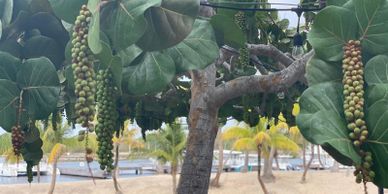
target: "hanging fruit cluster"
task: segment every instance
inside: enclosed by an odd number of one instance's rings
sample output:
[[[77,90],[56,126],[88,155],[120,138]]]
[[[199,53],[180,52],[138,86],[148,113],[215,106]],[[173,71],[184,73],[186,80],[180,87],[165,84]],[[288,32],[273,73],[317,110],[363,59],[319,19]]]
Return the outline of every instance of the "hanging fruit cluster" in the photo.
[[[12,140],[13,150],[15,155],[18,156],[20,155],[20,151],[23,143],[24,143],[24,133],[19,125],[17,126],[12,127]]]
[[[96,131],[98,143],[98,154],[100,166],[101,170],[105,170],[109,171],[113,170],[113,155],[112,151],[113,147],[113,140],[112,140],[114,133],[116,130],[116,123],[119,116],[116,107],[116,89],[112,86],[114,86],[112,74],[109,70],[100,70],[97,76],[97,101],[98,113],[97,115],[98,123],[96,126]]]
[[[362,61],[360,41],[350,40],[344,47],[344,56],[342,70],[343,68],[343,80],[344,88],[343,92],[344,96],[344,113],[348,124],[347,127],[350,130],[349,137],[353,142],[363,160],[362,164],[356,167],[355,174],[357,183],[373,181],[375,174],[370,168],[372,164],[372,158],[371,153],[363,150],[363,144],[366,140],[368,136],[368,130],[364,118],[364,92],[363,65]]]
[[[75,105],[76,115],[76,123],[82,124],[82,127],[90,128],[89,122],[93,121],[94,117],[95,110],[94,106],[95,104],[95,100],[94,96],[96,91],[95,87],[96,85],[94,78],[95,74],[93,67],[93,56],[91,50],[89,49],[87,40],[88,36],[88,27],[91,20],[91,13],[84,4],[80,11],[79,15],[76,20],[74,29],[72,42],[73,48],[71,49],[72,55],[72,68],[74,76],[75,82],[75,92],[77,100]]]
[[[247,31],[247,21],[246,23],[247,18],[244,12],[240,11],[238,12],[234,15],[234,18],[235,22],[238,26],[243,32],[244,33],[248,32]]]
[[[248,66],[250,61],[249,51],[247,47],[247,45],[245,45],[239,49],[239,52],[240,54],[238,58],[238,62],[237,64],[240,68]],[[239,12],[235,14],[235,22],[245,35],[247,32],[247,21],[246,23],[247,18],[245,13],[241,11],[239,11]]]

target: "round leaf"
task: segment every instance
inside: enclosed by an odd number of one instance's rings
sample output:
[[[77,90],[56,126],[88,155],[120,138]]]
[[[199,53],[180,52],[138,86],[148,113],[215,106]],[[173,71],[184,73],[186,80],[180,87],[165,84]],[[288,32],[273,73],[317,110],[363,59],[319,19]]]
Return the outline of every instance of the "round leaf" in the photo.
[[[87,3],[87,0],[48,0],[50,3],[55,14],[60,18],[68,23],[74,24],[76,18],[79,14],[79,10],[81,9],[81,6]]]
[[[314,23],[312,29],[308,35],[308,39],[315,51],[317,55],[322,59],[329,61],[341,61],[343,54],[342,48],[346,42],[351,39],[355,39],[357,34],[357,25],[356,21],[355,16],[352,12],[345,8],[332,6],[328,6],[317,14],[315,18]]]
[[[28,59],[21,65],[20,70],[17,75],[18,83],[24,92],[23,99],[24,106],[27,110],[30,118],[38,120],[47,118],[56,108],[60,90],[59,85],[59,81],[56,70],[53,64],[46,58],[42,57],[40,58]]]
[[[145,13],[145,17],[147,21],[147,27],[145,33],[137,43],[139,47],[146,51],[154,51],[163,49],[168,48],[177,44],[183,40],[188,36],[191,31],[194,22],[197,15],[199,11],[200,1],[198,0],[163,0],[160,7],[152,7],[148,9]]]
[[[331,62],[331,63],[326,62],[322,60],[315,56],[308,62],[308,63],[306,67],[306,77],[308,81],[309,86],[325,82],[334,81],[338,82],[337,81],[341,82],[342,78],[342,68],[340,64]]]
[[[174,62],[169,55],[158,52],[147,52],[135,60],[131,66],[125,67],[123,71],[123,78],[128,86],[129,92],[140,95],[141,94],[152,93],[161,91],[171,82],[175,75],[175,67]]]
[[[0,79],[6,79],[12,81],[16,81],[16,75],[18,66],[21,64],[21,61],[17,58],[13,56],[8,53],[4,52],[0,52]]]
[[[363,0],[351,0],[353,10],[356,16],[357,22],[360,28],[360,36],[362,40],[362,45],[363,49],[372,54],[384,54],[388,52],[388,30],[388,20],[385,18],[388,18],[388,1],[384,0],[375,0],[371,1]],[[346,24],[347,27],[352,24]]]
[[[369,60],[365,67],[365,79],[368,84],[388,83],[388,56],[383,55],[379,55]]]
[[[309,141],[315,144],[324,145],[329,145],[338,151],[338,155],[332,155],[339,162],[346,165],[353,165],[348,163],[349,159],[360,165],[361,159],[355,150],[352,143],[348,137],[348,130],[346,126],[346,122],[343,118],[343,105],[342,85],[332,82],[326,82],[328,83],[317,84],[309,88],[304,92],[299,101],[301,109],[300,113],[297,117],[297,123],[304,137]]]
[[[211,18],[211,23],[215,31],[218,44],[221,46],[225,44],[231,46],[235,48],[239,48],[241,47],[247,42],[246,37],[239,27],[237,25],[232,18],[222,15],[216,15]]]
[[[18,88],[16,83],[9,80],[0,79],[0,90],[2,91],[2,95],[0,97],[0,126],[5,130],[9,132],[11,132],[11,128],[16,124],[16,119],[17,115],[16,114],[20,91]]]
[[[43,56],[49,58],[51,62],[53,62],[57,68],[62,67],[62,63],[65,57],[63,51],[63,49],[58,45],[54,39],[44,36],[39,35],[33,37],[29,39],[25,42],[25,46],[23,48],[23,53],[26,59],[33,58],[41,57]]]
[[[202,20],[197,20],[194,25],[193,30],[187,38],[176,46],[172,48],[168,49],[168,52],[175,61],[175,63],[179,72],[183,72],[196,69],[201,69],[205,67],[214,61],[218,57],[219,49],[215,41],[214,32],[209,22]]]
[[[102,10],[101,15],[101,27],[102,29],[110,39],[112,42],[113,48],[117,51],[123,50],[136,42],[144,33],[146,29],[146,21],[144,17],[144,11],[152,6],[159,6],[162,0],[150,0],[146,1],[142,0],[125,0],[120,2],[111,2],[105,6]]]
[[[102,50],[102,46],[100,42],[100,11],[99,6],[100,0],[89,0],[88,3],[88,9],[91,10],[92,14],[92,18],[91,22],[89,26],[88,43],[89,46],[91,50],[94,54],[97,54],[101,52]]]

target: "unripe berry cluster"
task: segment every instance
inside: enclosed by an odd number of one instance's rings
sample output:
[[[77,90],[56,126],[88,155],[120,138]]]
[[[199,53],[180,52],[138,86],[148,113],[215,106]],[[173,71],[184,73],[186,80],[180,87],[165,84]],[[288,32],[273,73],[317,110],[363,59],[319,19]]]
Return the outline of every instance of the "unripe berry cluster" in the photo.
[[[342,62],[343,76],[342,82],[344,86],[343,95],[344,93],[344,114],[347,121],[347,127],[350,132],[349,137],[353,142],[354,145],[357,149],[363,161],[362,165],[356,167],[354,174],[358,183],[372,181],[375,175],[375,174],[370,168],[372,164],[372,156],[370,152],[365,152],[362,148],[363,143],[367,140],[368,135],[368,131],[364,117],[364,81],[363,76],[364,72],[363,67],[360,41],[350,40],[344,47],[344,58]]]
[[[89,122],[93,121],[95,112],[95,101],[96,83],[94,79],[95,73],[93,67],[93,56],[88,44],[87,40],[88,36],[89,25],[91,18],[91,13],[84,4],[80,11],[79,15],[76,20],[74,29],[72,43],[73,47],[71,51],[72,53],[72,68],[74,76],[75,82],[75,92],[77,100],[75,105],[76,115],[76,123],[82,124],[82,127],[91,128]]]
[[[97,76],[97,101],[98,113],[97,115],[98,123],[96,126],[96,131],[98,143],[98,150],[97,152],[99,159],[100,166],[101,170],[105,170],[110,171],[114,169],[113,162],[113,155],[112,151],[113,147],[113,143],[112,139],[115,132],[116,123],[118,119],[118,113],[116,107],[116,91],[113,85],[112,73],[108,70],[100,70]]]

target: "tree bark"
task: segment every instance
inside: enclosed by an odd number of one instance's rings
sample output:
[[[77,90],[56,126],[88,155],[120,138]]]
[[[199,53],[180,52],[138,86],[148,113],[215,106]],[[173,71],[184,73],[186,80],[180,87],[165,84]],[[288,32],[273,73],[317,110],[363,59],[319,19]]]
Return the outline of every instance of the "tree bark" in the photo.
[[[306,177],[308,169],[309,169],[314,158],[314,146],[315,145],[311,144],[311,157],[307,165],[304,170],[301,181],[302,183],[306,182]]]
[[[227,59],[222,57],[222,51],[216,62],[203,70],[194,70],[190,72],[191,81],[191,96],[189,117],[188,121],[189,129],[185,158],[182,167],[181,175],[178,186],[177,193],[182,194],[206,194],[209,186],[212,163],[214,143],[218,129],[217,125],[218,113],[219,108],[227,101],[245,94],[251,93],[268,92],[277,92],[285,90],[303,77],[307,61],[313,56],[314,52],[312,51],[306,54],[302,59],[295,61],[290,60],[283,56],[287,56],[278,52],[274,56],[272,52],[278,51],[273,46],[263,45],[258,45],[258,47],[252,46],[248,47],[253,52],[257,52],[257,55],[270,55],[271,58],[277,56],[276,60],[288,61],[287,67],[279,72],[268,75],[261,75],[243,76],[219,85],[216,88],[216,65],[222,65]],[[265,53],[266,48],[274,49],[271,52]]]
[[[318,144],[317,149],[317,157],[320,165],[324,170],[325,167],[322,161],[321,160],[320,150],[320,146]],[[319,166],[318,171],[320,168]]]
[[[120,188],[120,184],[118,183],[119,169],[118,162],[119,164],[119,143],[114,143],[116,144],[115,147],[115,156],[114,169],[112,173],[112,176],[115,189],[116,194],[122,194],[122,192]]]
[[[224,145],[222,137],[222,133],[220,129],[217,136],[217,138],[219,155],[218,156],[218,167],[216,175],[214,179],[212,180],[211,185],[211,186],[218,187],[220,186],[220,184],[219,182],[221,174],[223,170],[224,162],[223,156]]]
[[[278,154],[277,150],[275,150],[274,161],[275,159],[276,166],[276,170],[280,170],[280,167],[278,159]]]
[[[264,183],[261,178],[261,146],[259,146],[261,145],[257,146],[258,158],[258,167],[257,171],[258,171],[257,177],[260,185],[264,193],[264,194],[268,194],[268,192],[266,188]]]
[[[215,87],[215,77],[216,69],[214,63],[203,70],[195,70],[190,73],[192,81],[191,92],[191,102],[188,122],[189,126],[189,133],[187,143],[185,158],[182,166],[181,177],[179,181],[179,185],[177,190],[179,194],[206,194],[209,186],[212,163],[215,138],[218,130],[217,122],[218,114],[218,107],[213,105],[216,104],[212,95]]]
[[[172,181],[173,187],[173,194],[176,194],[177,192],[177,165],[175,164],[171,166]]]
[[[249,164],[249,152],[247,151],[245,151],[244,156],[244,165],[242,169],[241,168],[241,172],[245,173],[248,172]]]
[[[52,167],[53,168],[51,181],[49,189],[48,194],[53,194],[55,188],[56,180],[57,170],[56,172],[57,166],[57,158],[55,158],[53,162]]]
[[[264,170],[263,179],[270,182],[273,181],[274,181],[275,178],[272,172],[273,157],[276,149],[272,146],[270,150],[269,156],[268,158],[264,158]]]

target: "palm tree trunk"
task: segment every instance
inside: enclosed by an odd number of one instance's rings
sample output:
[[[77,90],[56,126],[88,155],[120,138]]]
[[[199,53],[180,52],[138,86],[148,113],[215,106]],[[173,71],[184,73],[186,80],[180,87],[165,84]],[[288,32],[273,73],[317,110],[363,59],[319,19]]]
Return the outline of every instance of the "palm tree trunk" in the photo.
[[[249,153],[247,150],[245,153],[244,164],[244,166],[242,170],[240,171],[244,173],[248,172],[249,158]]]
[[[53,194],[54,188],[55,188],[56,180],[56,176],[57,170],[56,172],[57,166],[57,158],[55,158],[52,165],[53,170],[52,171],[52,176],[50,185],[49,189],[48,194]]]
[[[306,177],[308,169],[309,169],[314,158],[314,146],[315,145],[311,144],[311,157],[307,165],[304,170],[301,181],[303,184],[306,180]]]
[[[257,175],[258,181],[264,193],[264,194],[268,194],[268,192],[266,188],[264,183],[261,178],[261,146],[259,146],[261,145],[257,146],[258,158],[258,170],[257,168],[258,173]]]
[[[112,176],[113,180],[116,193],[117,194],[122,194],[122,192],[120,188],[120,186],[118,182],[119,166],[118,167],[119,157],[119,145],[118,143],[114,143],[116,144],[115,147],[115,158],[114,169],[112,173]]]
[[[278,154],[277,149],[275,149],[275,153],[274,157],[276,165],[276,169],[279,170],[280,170],[280,167],[278,159]]]
[[[303,151],[302,149],[303,157],[303,167],[305,170],[306,166],[306,142],[307,141],[303,140]]]
[[[177,192],[177,165],[175,164],[171,166],[172,179],[173,189],[173,194],[176,194]]]
[[[37,168],[37,177],[38,181],[37,179],[38,183],[40,183],[40,174],[41,176],[40,171],[40,163],[38,163]]]
[[[224,147],[223,143],[221,130],[219,129],[218,135],[217,140],[218,138],[218,148],[219,153],[218,160],[218,167],[217,172],[215,177],[211,182],[211,186],[218,187],[220,186],[219,182],[221,174],[223,170],[223,153]]]
[[[322,161],[321,160],[320,150],[320,146],[318,144],[317,151],[317,155],[319,163],[322,168],[324,168],[324,165]],[[319,166],[318,171],[320,168]]]
[[[269,157],[264,159],[264,171],[263,178],[267,181],[273,181],[275,177],[274,176],[272,172],[272,168],[273,158],[276,149],[272,146],[271,147]]]

